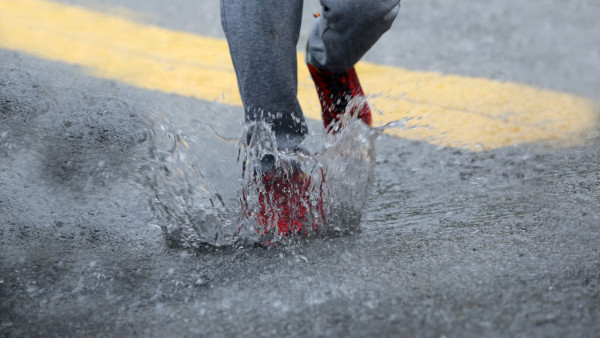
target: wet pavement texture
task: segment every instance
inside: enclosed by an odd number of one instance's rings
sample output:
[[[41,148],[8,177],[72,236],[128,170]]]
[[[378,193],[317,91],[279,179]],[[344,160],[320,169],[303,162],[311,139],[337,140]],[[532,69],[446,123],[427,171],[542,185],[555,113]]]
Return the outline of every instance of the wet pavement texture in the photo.
[[[67,65],[51,65],[55,72],[72,72],[75,80],[66,89],[51,83],[52,73],[33,79],[20,69],[36,72],[36,67],[50,67],[49,63],[2,51],[2,56],[16,61],[19,68],[2,68],[2,76],[12,81],[3,88],[4,112],[7,125],[27,120],[28,132],[4,135],[0,172],[1,244],[1,333],[9,335],[211,335],[397,335],[438,336],[445,335],[564,335],[587,336],[597,334],[600,297],[600,236],[599,141],[563,150],[532,145],[475,153],[383,136],[378,142],[376,177],[360,235],[315,240],[275,249],[254,248],[192,253],[167,247],[149,209],[145,192],[135,184],[136,168],[147,155],[148,144],[143,114],[137,103],[142,91],[106,81],[77,76]],[[208,109],[204,103],[154,92],[155,107],[164,99],[189,109]],[[90,96],[94,87],[113,87],[118,96]],[[31,90],[36,99],[22,100],[13,87]],[[50,109],[37,115],[39,104]]]
[[[0,265],[0,335],[5,336],[380,336],[553,336],[594,337],[600,328],[600,139],[592,137],[584,144],[562,150],[538,143],[476,153],[384,136],[378,140],[376,172],[361,232],[350,236],[311,239],[284,247],[191,252],[169,248],[150,211],[146,192],[136,184],[138,168],[148,157],[149,139],[146,119],[167,110],[188,113],[211,110],[209,103],[157,92],[150,92],[85,76],[79,68],[37,59],[19,53],[0,50]],[[530,82],[593,97],[600,87],[592,75],[575,82],[578,72],[559,62],[558,71],[571,76],[543,78],[550,61],[521,76]],[[589,50],[576,55],[573,68],[600,63]],[[241,108],[222,107],[218,110],[235,121],[241,120]],[[595,8],[592,2],[567,1],[566,8]],[[496,66],[508,77],[528,67]],[[473,56],[476,74],[479,56]],[[384,52],[372,58],[388,58]]]

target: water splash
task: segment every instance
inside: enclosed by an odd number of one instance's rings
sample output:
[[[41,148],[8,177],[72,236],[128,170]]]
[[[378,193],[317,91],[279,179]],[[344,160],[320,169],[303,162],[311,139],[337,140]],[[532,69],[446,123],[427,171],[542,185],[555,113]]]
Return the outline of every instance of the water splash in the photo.
[[[277,142],[268,125],[260,123],[249,126],[248,141],[241,146],[240,153],[240,160],[243,164],[241,205],[243,226],[254,229],[262,243],[269,243],[327,233],[327,224],[325,210],[327,204],[325,168],[318,155],[313,155],[303,148],[291,150],[277,150]]]
[[[347,117],[340,122],[342,127],[336,134],[311,134],[304,143],[312,147],[307,151],[279,151],[273,134],[267,125],[248,125],[241,138],[230,138],[219,135],[210,125],[199,123],[190,131],[181,130],[169,118],[162,118],[153,122],[150,127],[151,143],[150,160],[141,170],[142,183],[150,194],[151,208],[170,245],[188,248],[206,248],[240,246],[269,243],[287,243],[307,237],[349,234],[360,230],[360,221],[366,205],[374,169],[375,157],[374,141],[386,128],[397,127],[395,124],[377,128],[368,127],[358,119]],[[285,163],[295,163],[310,182],[306,188],[302,206],[306,213],[302,220],[303,225],[291,232],[281,234],[275,225],[279,220],[277,214],[264,218],[264,204],[269,203],[264,186],[258,178],[267,155],[275,165],[285,167]],[[246,136],[252,127],[254,136],[250,138]],[[280,204],[270,208],[283,208]],[[273,224],[265,225],[265,219]],[[286,173],[292,174],[289,166]]]
[[[235,142],[219,135],[209,126],[197,125],[199,131],[187,133],[180,129],[168,118],[162,118],[150,124],[151,145],[150,150],[150,161],[141,168],[141,181],[150,195],[150,206],[170,245],[191,248],[199,248],[205,246],[224,246],[236,243],[235,232],[230,230],[235,227],[235,211],[231,209],[235,204],[235,199],[232,195],[231,188],[237,186],[232,180],[237,182],[238,178],[234,173],[237,166],[236,154],[231,152],[235,147]]]

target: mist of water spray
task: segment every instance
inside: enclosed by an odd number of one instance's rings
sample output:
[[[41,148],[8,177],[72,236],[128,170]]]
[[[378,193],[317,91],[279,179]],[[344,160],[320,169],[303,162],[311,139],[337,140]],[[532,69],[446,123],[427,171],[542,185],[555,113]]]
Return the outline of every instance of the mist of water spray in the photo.
[[[374,142],[383,129],[368,127],[358,119],[347,117],[340,122],[342,127],[337,133],[309,135],[310,141],[319,145],[310,151],[277,151],[277,143],[267,124],[251,125],[242,133],[243,137],[236,139],[222,137],[209,125],[199,125],[192,131],[185,132],[179,129],[169,119],[163,118],[152,123],[150,160],[141,170],[143,184],[150,196],[150,206],[170,245],[188,248],[221,247],[270,243],[284,243],[300,238],[346,234],[359,231],[360,220],[366,205],[375,162]],[[270,201],[260,180],[266,155],[285,171],[286,164],[292,163],[300,169],[310,183],[302,193],[306,195],[302,207],[307,211],[301,227],[290,233],[280,234],[276,225],[279,216],[275,213],[271,216],[264,218],[264,204]],[[249,127],[251,132],[254,137],[248,138]],[[281,205],[270,205],[275,210]]]

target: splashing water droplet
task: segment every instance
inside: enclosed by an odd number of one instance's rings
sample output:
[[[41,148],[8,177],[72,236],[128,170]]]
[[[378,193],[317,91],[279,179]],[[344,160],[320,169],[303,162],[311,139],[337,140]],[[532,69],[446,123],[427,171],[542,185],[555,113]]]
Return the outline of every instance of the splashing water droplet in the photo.
[[[247,131],[255,127],[252,137],[228,138],[220,135],[209,125],[197,125],[194,130],[180,130],[169,119],[163,118],[150,125],[151,142],[150,161],[140,169],[141,182],[149,194],[151,208],[170,245],[187,248],[203,248],[284,242],[309,236],[328,236],[358,232],[362,214],[366,204],[375,164],[375,140],[382,132],[382,128],[370,128],[356,118],[346,118],[341,121],[342,128],[335,134],[309,135],[318,139],[319,148],[311,153],[302,150],[286,151],[277,150],[277,143],[268,125],[249,125]],[[264,178],[272,167],[278,168],[278,188],[268,187]],[[301,184],[289,183],[292,178],[305,182]],[[278,198],[276,193],[287,197]]]

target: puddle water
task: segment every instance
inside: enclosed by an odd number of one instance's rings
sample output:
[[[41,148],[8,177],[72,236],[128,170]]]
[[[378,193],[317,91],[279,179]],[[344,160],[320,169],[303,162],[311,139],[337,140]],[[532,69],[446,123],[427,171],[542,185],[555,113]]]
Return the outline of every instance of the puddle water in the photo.
[[[223,137],[210,123],[197,121],[181,126],[166,116],[152,121],[150,162],[141,169],[142,184],[149,193],[151,208],[170,245],[187,248],[209,248],[292,242],[307,237],[340,235],[358,231],[362,214],[366,204],[375,163],[375,141],[385,128],[399,128],[405,124],[400,122],[377,128],[370,128],[354,118],[345,119],[339,132],[333,135],[322,132],[310,134],[302,145],[307,151],[291,153],[276,150],[276,141],[267,125],[246,126],[240,137]],[[302,196],[298,202],[303,216],[298,218],[301,224],[285,233],[281,231],[279,210],[294,207],[273,197],[273,192],[267,191],[262,181],[261,166],[266,156],[285,172],[283,181],[293,176],[292,170],[301,169],[304,184],[302,193],[291,191]],[[246,136],[250,127],[253,131],[251,139]]]

